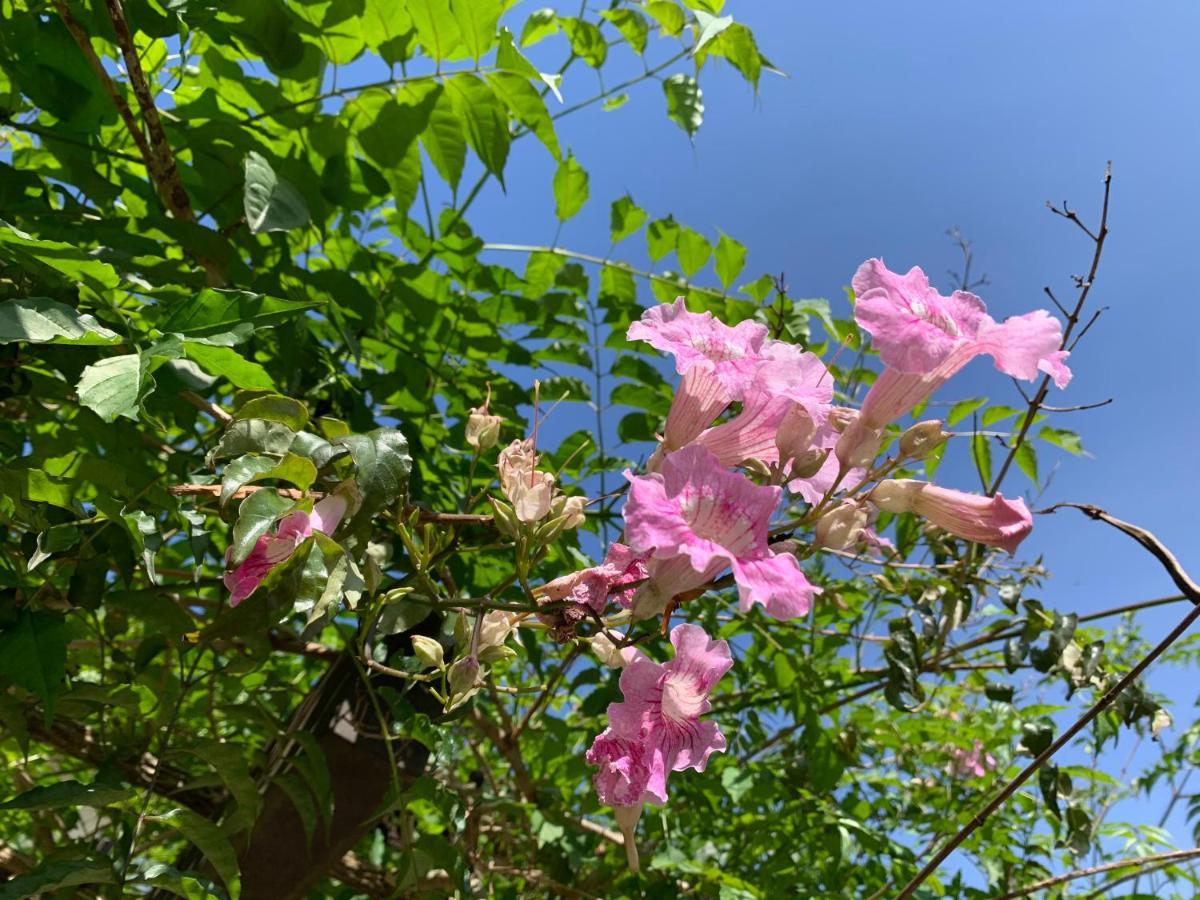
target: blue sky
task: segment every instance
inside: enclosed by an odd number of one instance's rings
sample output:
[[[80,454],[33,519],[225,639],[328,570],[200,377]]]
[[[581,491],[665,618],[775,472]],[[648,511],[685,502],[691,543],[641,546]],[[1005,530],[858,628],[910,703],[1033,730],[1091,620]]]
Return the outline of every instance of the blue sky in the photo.
[[[1071,275],[1085,272],[1092,254],[1088,237],[1046,210],[1045,200],[1067,201],[1090,223],[1097,217],[1105,161],[1113,160],[1112,232],[1090,304],[1109,308],[1071,358],[1076,380],[1049,402],[1070,405],[1113,399],[1104,409],[1060,415],[1057,424],[1081,432],[1091,459],[1042,450],[1042,472],[1059,465],[1039,506],[1061,499],[1094,503],[1156,532],[1193,571],[1200,572],[1200,547],[1193,532],[1200,492],[1195,466],[1200,438],[1195,337],[1200,330],[1200,310],[1189,287],[1200,203],[1200,123],[1195,104],[1200,58],[1194,51],[1200,7],[1183,1],[1148,5],[1082,0],[1044,4],[756,2],[730,2],[724,10],[754,28],[763,51],[788,77],[765,74],[758,95],[728,68],[707,75],[705,123],[693,143],[666,118],[659,86],[643,83],[617,112],[592,111],[563,119],[559,133],[591,173],[591,202],[562,230],[559,246],[602,255],[608,250],[608,203],[627,191],[654,217],[668,214],[714,238],[718,227],[750,247],[747,274],[785,270],[793,295],[839,299],[858,263],[877,254],[898,269],[920,264],[944,290],[961,259],[944,232],[956,225],[975,243],[977,269],[991,283],[978,289],[997,318],[1049,305],[1041,290],[1048,284],[1063,299],[1073,296]],[[1048,606],[1082,613],[1176,592],[1159,565],[1122,535],[1070,513],[1041,518],[1022,555],[1044,554],[1052,576],[1040,596]],[[529,140],[514,146],[506,196],[491,188],[471,212],[472,226],[486,240],[550,244],[555,230],[548,189],[554,166],[547,153]],[[945,401],[983,394],[1013,406],[1023,405],[1010,382],[982,361],[972,365],[938,396]],[[1186,720],[1193,700],[1181,672],[1159,668],[1149,683],[1177,699]],[[568,104],[596,93],[596,77],[581,66],[572,69],[562,87]],[[1139,619],[1152,639],[1167,631],[1185,611],[1173,606],[1145,612]],[[969,490],[977,483],[964,465],[946,465],[940,479]],[[1109,761],[1115,773],[1129,752],[1125,740]],[[1007,491],[1026,492],[1030,483],[1014,472]],[[531,54],[546,69],[558,58],[535,47]]]

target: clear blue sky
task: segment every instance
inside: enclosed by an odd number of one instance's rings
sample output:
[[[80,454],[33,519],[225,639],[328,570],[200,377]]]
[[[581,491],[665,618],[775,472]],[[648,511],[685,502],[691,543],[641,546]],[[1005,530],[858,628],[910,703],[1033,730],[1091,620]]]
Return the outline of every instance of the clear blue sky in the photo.
[[[794,295],[839,298],[858,262],[880,254],[896,269],[919,264],[945,289],[960,257],[943,232],[956,225],[975,242],[978,268],[991,282],[978,290],[997,318],[1047,305],[1042,286],[1071,297],[1071,274],[1086,272],[1092,249],[1086,236],[1045,210],[1044,201],[1066,199],[1090,222],[1097,216],[1105,160],[1115,164],[1110,239],[1091,303],[1109,308],[1070,360],[1077,377],[1050,402],[1072,405],[1114,398],[1104,409],[1063,415],[1059,424],[1080,431],[1092,459],[1043,450],[1042,472],[1060,464],[1040,506],[1060,499],[1094,503],[1156,532],[1199,575],[1200,547],[1194,533],[1200,499],[1196,336],[1200,331],[1200,310],[1190,285],[1200,210],[1200,119],[1195,98],[1200,79],[1200,5],[1178,1],[1148,5],[1092,0],[1050,3],[802,3],[791,0],[733,1],[724,10],[754,28],[763,51],[788,77],[764,74],[759,97],[727,67],[704,82],[706,117],[694,144],[664,116],[661,90],[651,82],[633,90],[629,104],[614,112],[591,111],[564,119],[561,134],[591,172],[591,202],[560,236],[560,246],[603,255],[607,250],[608,202],[627,191],[654,216],[670,214],[712,237],[718,227],[749,245],[748,273],[785,270]],[[1040,519],[1022,555],[1044,554],[1052,576],[1041,596],[1052,607],[1086,612],[1175,592],[1159,565],[1122,535],[1068,513]],[[545,197],[554,166],[540,146],[516,144],[506,197],[491,190],[469,217],[486,241],[552,242],[553,211]],[[1021,400],[1008,380],[979,361],[942,392],[940,400],[983,394],[1017,407]],[[1159,669],[1149,683],[1179,700],[1181,718],[1189,717],[1195,674]],[[596,93],[595,76],[578,66],[562,85],[568,103]],[[1158,638],[1185,612],[1177,605],[1141,615],[1149,637]],[[964,466],[946,466],[942,478],[968,490],[976,484]],[[1108,761],[1115,772],[1129,753],[1125,740]],[[1014,472],[1007,491],[1026,491],[1029,482]]]

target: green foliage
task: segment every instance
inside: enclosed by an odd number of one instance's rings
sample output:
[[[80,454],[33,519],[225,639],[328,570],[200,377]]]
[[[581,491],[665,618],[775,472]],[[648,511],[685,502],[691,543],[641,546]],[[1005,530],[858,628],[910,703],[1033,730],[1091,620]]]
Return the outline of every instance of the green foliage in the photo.
[[[1042,566],[999,562],[906,516],[879,518],[900,553],[847,564],[815,552],[803,563],[825,590],[808,623],[783,623],[735,611],[735,591],[721,587],[688,602],[687,615],[733,643],[737,664],[715,693],[713,715],[730,743],[704,770],[672,778],[670,803],[642,820],[643,872],[634,877],[590,786],[584,751],[620,693],[620,677],[591,654],[592,620],[564,629],[559,608],[534,608],[529,589],[576,570],[620,532],[620,472],[645,457],[674,395],[661,364],[623,336],[648,303],[677,298],[732,323],[757,317],[773,334],[834,357],[835,382],[860,396],[875,371],[845,302],[792,299],[778,280],[747,269],[748,248],[730,236],[621,197],[593,195],[605,159],[563,151],[562,116],[607,114],[638,92],[663,90],[663,130],[681,143],[705,128],[702,84],[717,67],[757,89],[767,62],[734,3],[665,0],[534,11],[497,0],[125,2],[131,47],[100,0],[51,4],[0,3],[0,449],[0,558],[0,860],[14,860],[0,896],[167,893],[191,898],[251,894],[259,842],[300,836],[271,860],[346,860],[310,873],[312,896],[439,894],[746,897],[883,895],[917,870],[916,846],[941,842],[1022,760],[1053,738],[1061,709],[1094,700],[1145,648],[1133,628],[1105,633],[1039,601]],[[972,883],[949,867],[934,891],[965,898],[1016,889],[1091,851],[1106,855],[1107,775],[1061,762],[1001,809],[963,850],[979,873]],[[502,417],[500,445],[532,433],[526,414],[540,394],[540,416],[560,400],[579,421],[556,447],[539,437],[541,464],[568,494],[593,498],[578,530],[553,517],[523,532],[496,490],[497,449],[469,447],[463,433],[472,410]],[[478,197],[501,190],[513,160],[526,153],[547,168],[543,184],[561,225],[592,202],[611,205],[605,257],[544,246],[489,243],[548,233],[518,207],[510,235],[476,234],[470,215]],[[964,436],[947,450],[991,480],[1006,455],[1036,484],[1052,452],[1084,453],[1079,436],[1019,410],[976,399],[952,403],[945,420]],[[290,514],[332,494],[347,501],[339,526],[272,545],[277,565],[235,610],[222,579]],[[1096,725],[1083,750],[1164,727],[1158,700],[1136,685]],[[488,608],[523,618],[518,632],[478,652],[480,683],[472,683],[476,613]],[[998,760],[982,777],[965,777],[951,762],[979,736]],[[1170,779],[1193,759],[1197,734],[1188,734],[1150,775]],[[160,115],[146,115],[123,50],[137,58]],[[659,660],[669,652],[654,622],[638,645]],[[348,782],[372,788],[356,805],[343,803]],[[97,67],[132,113],[131,133]]]

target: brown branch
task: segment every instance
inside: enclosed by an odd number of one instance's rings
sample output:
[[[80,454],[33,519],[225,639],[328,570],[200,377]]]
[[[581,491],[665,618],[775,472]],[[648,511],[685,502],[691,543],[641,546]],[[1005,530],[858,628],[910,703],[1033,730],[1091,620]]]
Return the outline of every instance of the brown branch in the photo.
[[[185,390],[180,393],[181,398],[199,410],[205,413],[224,426],[232,420],[232,415],[217,405],[205,399],[198,394],[190,390]]]
[[[1079,294],[1074,308],[1068,315],[1060,346],[1061,350],[1076,346],[1069,341],[1095,281],[1109,229],[1108,222],[1112,175],[1111,161],[1105,169],[1102,209],[1098,231],[1094,233],[1083,225],[1073,211],[1062,212],[1050,205],[1051,210],[1075,222],[1091,237],[1094,243],[1094,251],[1088,276],[1078,282]],[[1048,374],[1043,376],[1034,397],[1029,401],[1026,413],[1008,452],[995,478],[986,492],[990,496],[995,495],[999,489],[1042,406],[1049,392],[1052,377]],[[1085,332],[1095,320],[1095,315],[1085,328]],[[1058,303],[1050,291],[1046,289],[1047,294]]]
[[[1033,894],[1069,881],[1124,868],[1133,867],[1141,868],[1154,863],[1170,863],[1182,861],[1200,856],[1200,847],[1192,849],[1168,852],[1141,857],[1124,859],[1100,865],[1075,870],[1025,886],[1016,890],[999,896],[994,900],[1013,900]]]
[[[1111,525],[1133,538],[1159,560],[1181,592],[1193,603],[1193,608],[1152,650],[1014,778],[937,852],[897,896],[897,900],[909,898],[925,880],[936,871],[940,864],[998,809],[1056,753],[1105,710],[1160,656],[1200,617],[1200,587],[1189,577],[1169,550],[1149,531],[1122,521],[1093,506],[1074,504],[1059,504],[1067,507],[1079,509],[1091,517]]]

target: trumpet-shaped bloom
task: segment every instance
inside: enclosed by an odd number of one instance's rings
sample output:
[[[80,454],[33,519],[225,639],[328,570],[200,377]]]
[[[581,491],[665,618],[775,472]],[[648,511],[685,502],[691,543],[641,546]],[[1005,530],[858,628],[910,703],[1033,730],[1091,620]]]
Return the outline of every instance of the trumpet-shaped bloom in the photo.
[[[634,618],[646,618],[662,611],[673,597],[699,587],[727,568],[732,569],[740,593],[740,608],[744,611],[759,602],[768,614],[780,620],[806,614],[818,589],[808,582],[793,555],[774,553],[768,546],[768,525],[781,496],[781,488],[755,485],[744,476],[722,468],[714,455],[705,447],[694,444],[664,457],[661,472],[637,477],[626,471],[631,486],[624,514],[629,545],[648,554],[647,570],[650,581],[639,589],[632,602]]]
[[[284,517],[279,523],[275,533],[260,536],[246,559],[233,569],[225,572],[223,580],[230,592],[230,606],[235,606],[253,593],[272,570],[286,562],[300,544],[314,532],[331,535],[346,512],[347,502],[343,495],[330,495],[316,503],[311,513],[299,509]],[[226,556],[228,562],[233,550],[231,545]]]
[[[551,505],[558,492],[553,474],[536,470],[537,454],[530,439],[518,440],[510,443],[499,455],[498,472],[502,491],[512,504],[517,518],[523,523],[534,523],[544,518],[551,512]]]
[[[1008,500],[998,493],[993,497],[963,492],[909,479],[881,480],[868,497],[878,508],[895,513],[912,512],[950,533],[968,540],[1001,548],[1012,554],[1032,529],[1032,517],[1023,499]]]
[[[1061,349],[1062,335],[1059,322],[1042,309],[997,323],[988,313],[981,298],[959,290],[947,298],[937,293],[919,267],[902,276],[887,269],[880,259],[871,259],[861,265],[852,282],[856,295],[856,322],[871,336],[886,367],[865,398],[858,423],[847,431],[836,453],[843,464],[860,464],[877,451],[882,428],[912,409],[978,355],[991,355],[997,369],[1015,378],[1034,379],[1040,371],[1049,375],[1058,387],[1065,387],[1072,377],[1065,361],[1069,353]]]
[[[602,613],[610,597],[628,609],[635,588],[630,586],[647,578],[645,563],[646,556],[635,552],[623,544],[613,543],[602,564],[562,576],[534,589],[536,599],[553,602],[565,600],[588,607],[598,614]]]
[[[599,767],[594,782],[601,801],[615,807],[632,806],[641,802],[666,803],[666,784],[669,773],[690,768],[703,771],[711,754],[725,749],[725,738],[714,723],[700,720],[711,708],[709,696],[713,688],[733,663],[727,642],[722,640],[712,641],[700,626],[684,623],[673,628],[670,638],[676,657],[664,665],[642,655],[626,665],[619,679],[624,701],[609,705],[609,727],[596,738],[586,757],[588,762]]]
[[[768,330],[759,323],[744,321],[729,327],[708,312],[697,314],[687,310],[681,297],[671,304],[664,304],[645,311],[640,320],[631,324],[627,333],[628,339],[645,341],[660,351],[671,353],[675,358],[677,370],[683,377],[668,414],[661,453],[655,455],[652,468],[656,468],[664,453],[686,445],[710,425],[730,403],[741,398],[756,371]]]
[[[795,427],[799,419],[806,419],[813,431],[825,421],[833,393],[833,380],[823,362],[815,355],[790,344],[772,341],[765,346],[757,370],[745,389],[742,411],[730,420],[707,430],[696,439],[710,449],[723,466],[735,465],[749,458],[772,464],[780,461],[778,438],[785,421]]]

